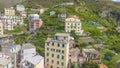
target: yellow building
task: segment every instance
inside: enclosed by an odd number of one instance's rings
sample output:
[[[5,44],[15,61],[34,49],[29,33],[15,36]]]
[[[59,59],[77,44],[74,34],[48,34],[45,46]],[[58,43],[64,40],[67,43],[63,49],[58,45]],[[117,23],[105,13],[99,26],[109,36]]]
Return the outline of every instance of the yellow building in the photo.
[[[69,59],[68,56],[69,58],[69,46],[70,34],[64,33],[56,33],[54,37],[55,38],[48,38],[45,43],[45,68],[67,68]]]
[[[4,14],[7,15],[15,15],[15,10],[12,6],[11,8],[5,8],[4,10]]]
[[[73,15],[69,16],[69,17],[65,19],[65,32],[72,32],[70,31],[75,30],[75,32],[77,35],[81,35],[83,32],[83,30],[81,28],[81,22],[79,18],[75,15]]]
[[[0,35],[3,35],[3,23],[1,19],[0,22]]]

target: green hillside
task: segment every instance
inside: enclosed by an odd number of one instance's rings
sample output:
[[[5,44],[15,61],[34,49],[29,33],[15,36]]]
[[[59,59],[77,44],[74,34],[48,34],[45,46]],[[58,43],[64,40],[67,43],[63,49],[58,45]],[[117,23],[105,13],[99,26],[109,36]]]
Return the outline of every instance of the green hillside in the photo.
[[[77,15],[80,19],[82,23],[82,29],[83,29],[85,33],[89,33],[89,35],[93,40],[94,38],[95,42],[83,43],[80,41],[78,41],[82,38],[78,36],[73,36],[75,37],[77,46],[81,48],[82,47],[84,47],[88,45],[101,44],[101,43],[104,44],[104,48],[103,50],[99,50],[101,55],[104,56],[105,56],[105,54],[109,52],[110,54],[110,59],[108,60],[104,60],[106,59],[102,58],[102,62],[108,66],[108,68],[114,68],[115,63],[111,63],[114,62],[115,62],[119,59],[120,51],[120,35],[115,29],[115,28],[120,25],[116,25],[120,23],[120,3],[116,3],[108,0],[66,0],[66,2],[71,1],[72,1],[76,4],[73,6],[61,6],[53,8],[50,7],[52,7],[57,4],[59,4],[63,2],[64,0],[63,1],[59,0],[27,0],[27,1],[20,3],[26,6],[28,8],[38,8],[45,7],[49,8],[44,14],[40,15],[40,16],[44,22],[44,25],[38,30],[37,30],[35,34],[33,33],[32,37],[27,41],[30,42],[34,44],[37,48],[37,52],[44,56],[44,47],[45,41],[49,35],[53,36],[55,33],[60,32],[64,32],[64,20],[59,19],[57,16],[60,13],[64,10],[66,11],[67,15],[67,17],[72,14]],[[19,36],[15,36],[15,43],[21,44],[26,41],[25,39],[30,35],[31,35],[30,33],[26,33],[24,34]],[[52,11],[55,11],[56,13],[56,14],[52,16],[48,15],[50,14],[48,13]],[[28,10],[28,14],[31,13],[37,13],[39,12],[34,12],[30,10]],[[119,55],[111,55],[112,51],[113,51]],[[97,27],[104,27],[104,29],[102,30]],[[24,21],[28,23],[28,20],[27,19]]]

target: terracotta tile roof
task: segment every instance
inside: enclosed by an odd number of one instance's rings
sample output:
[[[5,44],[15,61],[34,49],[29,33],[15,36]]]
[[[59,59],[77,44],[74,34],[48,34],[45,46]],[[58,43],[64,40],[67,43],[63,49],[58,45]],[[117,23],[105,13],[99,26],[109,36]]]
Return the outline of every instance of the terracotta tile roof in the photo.
[[[103,64],[99,64],[100,68],[109,68],[107,66]]]

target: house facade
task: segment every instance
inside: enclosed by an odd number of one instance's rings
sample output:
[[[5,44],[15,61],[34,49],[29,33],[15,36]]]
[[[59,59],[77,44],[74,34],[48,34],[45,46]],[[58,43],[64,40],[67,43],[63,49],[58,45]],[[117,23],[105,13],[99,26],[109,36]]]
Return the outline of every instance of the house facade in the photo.
[[[78,35],[82,35],[83,31],[81,26],[81,22],[79,18],[75,15],[73,15],[69,16],[69,17],[65,19],[65,32],[69,32],[68,33],[72,31],[73,30],[75,30],[75,33]]]
[[[8,8],[5,8],[4,11],[4,15],[15,15],[15,9],[12,7]]]
[[[13,40],[13,35],[0,35],[0,46],[6,46],[13,45],[14,41]]]
[[[24,5],[19,5],[21,4],[17,5],[16,6],[16,10],[19,11],[25,11],[25,9]]]
[[[86,49],[83,49],[82,52],[83,56],[86,60],[87,61],[93,61],[99,63],[101,62],[100,55],[98,51],[94,49],[88,49],[90,48]]]
[[[38,14],[31,14],[28,16],[29,24],[29,30],[32,31],[39,29],[42,25],[43,23],[42,19],[40,19]]]
[[[12,65],[11,58],[8,58],[10,57],[5,55],[1,53],[0,54],[0,68],[12,68]]]
[[[19,59],[18,61],[19,55],[17,54],[19,54],[21,47],[20,45],[11,45],[7,46],[2,46],[2,53],[9,56],[11,59],[12,65],[11,63],[12,67],[16,68],[18,65],[18,63]]]
[[[48,38],[45,43],[45,68],[67,68],[69,60],[69,45],[70,35],[66,33],[56,33],[54,37],[55,38]]]
[[[30,43],[26,43],[22,45],[21,50],[21,59],[23,60],[27,58],[28,57],[36,55],[36,50],[35,46]]]
[[[4,32],[3,27],[3,23],[1,19],[0,21],[0,35],[3,35],[3,30]]]
[[[43,57],[40,55],[36,54],[36,50],[35,46],[29,43],[25,43],[25,45],[24,43],[21,49],[21,57],[20,66],[18,67],[23,68],[44,68],[44,57]]]
[[[3,21],[4,30],[14,30],[14,27],[17,25],[23,25],[24,24],[23,21],[23,17],[12,15],[11,16],[9,15],[10,16],[2,15],[1,17],[2,23]]]
[[[22,68],[44,68],[44,58],[43,57],[39,55],[34,55],[36,56],[29,57],[26,59],[25,60],[23,63]]]

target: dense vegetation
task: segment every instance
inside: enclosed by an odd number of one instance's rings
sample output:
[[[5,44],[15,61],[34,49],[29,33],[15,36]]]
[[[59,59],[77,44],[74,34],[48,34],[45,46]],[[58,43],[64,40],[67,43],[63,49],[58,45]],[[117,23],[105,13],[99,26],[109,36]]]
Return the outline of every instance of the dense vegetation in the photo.
[[[108,66],[108,68],[114,68],[115,63],[112,63],[120,59],[119,56],[120,58],[120,34],[116,32],[115,28],[116,28],[117,25],[115,24],[117,23],[116,20],[118,17],[116,14],[118,15],[119,11],[120,13],[120,8],[118,3],[114,3],[110,1],[95,0],[71,0],[74,1],[76,4],[73,6],[62,6],[49,9],[43,14],[41,15],[40,16],[44,22],[43,26],[38,30],[34,33],[25,33],[19,36],[15,36],[15,43],[21,44],[26,41],[26,42],[30,42],[34,44],[37,48],[37,52],[43,55],[44,57],[44,49],[45,39],[46,41],[47,37],[51,37],[57,32],[64,32],[64,20],[59,19],[57,16],[60,13],[64,10],[66,11],[67,15],[67,17],[72,14],[78,15],[82,23],[82,28],[84,31],[84,32],[89,34],[88,36],[92,37],[96,42],[94,43],[90,43],[92,42],[85,44],[87,43],[80,43],[82,42],[78,40],[82,37],[80,37],[75,35],[73,30],[72,34],[75,38],[77,40],[75,40],[79,48],[84,47],[88,45],[93,45],[97,43],[104,44],[104,49],[100,50],[99,51],[102,56],[102,62]],[[59,0],[52,0],[54,1],[49,0],[41,0],[39,3],[39,0],[30,1],[30,0],[29,1],[22,3],[28,8],[40,8],[40,5],[44,5],[42,6],[46,5],[46,6],[45,7],[51,6],[58,3],[59,3],[63,2]],[[51,16],[49,14],[50,11],[55,11],[56,13],[55,15]],[[29,13],[35,13],[37,12],[30,11],[29,9]],[[104,27],[103,29],[99,29],[98,27]],[[50,3],[49,4],[45,5],[47,4],[46,3],[46,1]],[[25,22],[28,22],[26,18]],[[92,65],[89,63],[85,63],[90,65]],[[30,5],[30,4],[34,4],[35,5]],[[99,25],[96,24],[97,22]],[[117,53],[117,55],[114,54]],[[94,22],[95,24],[93,24]],[[26,29],[27,31],[27,28]],[[28,38],[29,37],[31,38]]]

